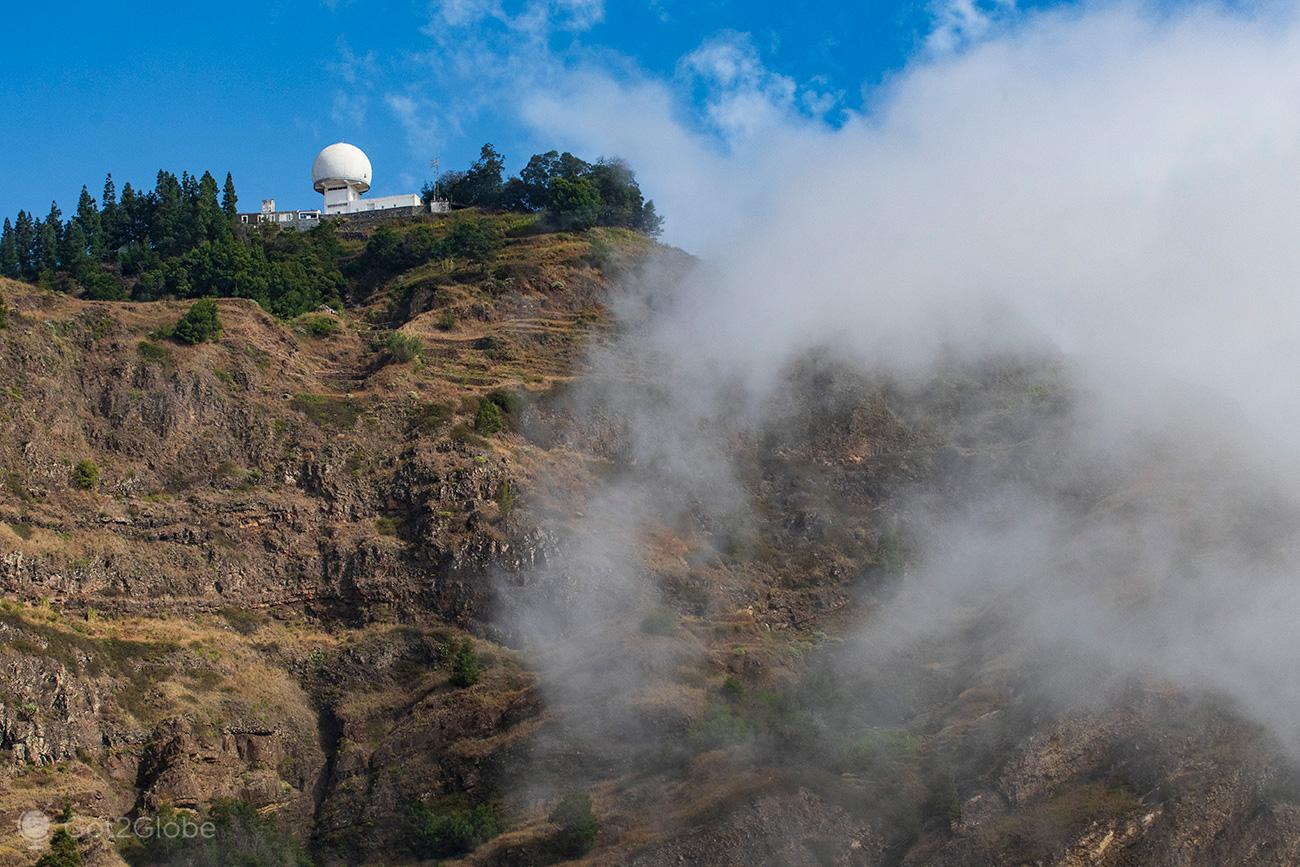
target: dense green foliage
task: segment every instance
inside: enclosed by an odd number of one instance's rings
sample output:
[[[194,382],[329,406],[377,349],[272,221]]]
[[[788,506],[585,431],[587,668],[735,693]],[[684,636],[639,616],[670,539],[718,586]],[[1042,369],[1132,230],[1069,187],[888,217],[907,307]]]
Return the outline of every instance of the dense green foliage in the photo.
[[[204,299],[194,303],[172,329],[172,337],[183,343],[194,345],[217,338],[221,334],[222,328],[216,303],[211,299]]]
[[[488,435],[499,432],[504,427],[504,420],[500,406],[490,400],[485,399],[479,403],[474,420],[474,429],[481,434]]]
[[[559,826],[559,830],[552,840],[556,853],[569,857],[578,857],[587,853],[593,848],[598,830],[598,822],[592,810],[592,802],[590,796],[582,792],[573,792],[562,797],[550,813],[549,820]]]
[[[470,851],[500,833],[501,829],[496,807],[491,804],[467,805],[461,798],[449,798],[432,806],[418,802],[411,807],[409,839],[414,854],[422,858],[436,858],[460,855]]]
[[[504,157],[490,144],[485,144],[477,161],[466,171],[446,172],[423,190],[425,200],[446,199],[454,206],[475,206],[541,214],[551,228],[580,230],[598,225],[630,228],[657,237],[663,226],[652,201],[645,200],[630,165],[619,159],[603,159],[590,163],[571,154],[552,151],[534,155],[518,176],[503,181]]]
[[[406,363],[419,358],[423,348],[422,342],[417,337],[393,330],[385,339],[384,348],[390,360],[397,363]]]
[[[337,333],[341,326],[340,320],[330,315],[322,314],[318,315],[308,315],[300,318],[297,323],[297,328],[303,333],[316,338],[328,338]]]
[[[372,233],[355,267],[358,272],[381,276],[395,273],[433,261],[462,259],[484,264],[505,245],[505,235],[494,220],[476,216],[458,215],[451,220],[449,228],[441,232],[432,225],[419,225],[402,234],[391,225],[382,225]]]
[[[344,279],[331,253],[333,227],[328,223],[307,233],[260,230],[243,239],[233,237],[203,244],[141,273],[134,297],[148,300],[167,296],[185,298],[216,297],[241,297],[253,299],[270,312],[286,318],[303,314],[323,305],[338,305]]]
[[[451,664],[452,673],[450,681],[453,686],[460,688],[472,686],[478,682],[480,677],[480,670],[478,657],[473,644],[468,638],[458,644],[452,653]]]
[[[84,863],[77,845],[76,838],[65,828],[59,828],[50,836],[49,851],[36,861],[36,867],[78,867]]]
[[[326,303],[337,303],[344,281],[338,266],[340,247],[332,224],[325,223],[308,233],[283,231],[271,224],[243,234],[235,232],[237,198],[233,178],[228,174],[220,196],[216,179],[206,171],[201,177],[159,171],[153,191],[140,193],[126,183],[119,196],[111,176],[106,180],[100,206],[84,186],[75,212],[66,220],[55,202],[43,220],[21,210],[14,221],[6,219],[0,232],[0,275],[32,282],[95,300],[151,300],[164,297],[194,298],[220,296],[249,297],[279,316],[292,317]]]
[[[92,490],[97,486],[100,474],[98,466],[92,460],[86,459],[79,462],[75,467],[72,474],[72,481],[75,486],[84,490]]]
[[[309,231],[286,230],[274,223],[238,224],[238,196],[230,173],[221,185],[209,171],[199,175],[159,171],[152,190],[140,191],[125,183],[119,192],[110,174],[98,200],[83,186],[75,210],[66,215],[54,201],[43,217],[22,210],[0,228],[0,274],[93,300],[232,297],[252,298],[271,313],[289,320],[324,306],[341,307],[349,277],[369,289],[401,270],[441,261],[448,272],[467,261],[485,268],[506,242],[501,219],[470,213],[405,229],[386,222],[371,232],[361,256],[353,256],[339,236],[335,220],[323,220]],[[581,230],[595,226],[625,227],[653,236],[662,228],[653,203],[644,199],[631,167],[617,158],[590,163],[566,152],[534,155],[518,176],[504,179],[504,157],[488,143],[468,170],[446,173],[425,188],[425,199],[447,198],[456,206],[539,215],[528,223],[544,229]]]

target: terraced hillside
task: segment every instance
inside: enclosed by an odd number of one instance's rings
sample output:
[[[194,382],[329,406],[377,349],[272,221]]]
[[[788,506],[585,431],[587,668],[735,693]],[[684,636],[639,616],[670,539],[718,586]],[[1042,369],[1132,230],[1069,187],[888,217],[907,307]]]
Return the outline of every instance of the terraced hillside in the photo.
[[[19,815],[38,809],[72,832],[87,863],[224,863],[246,849],[270,863],[600,863],[675,864],[1292,863],[1297,856],[1297,786],[1279,745],[1220,703],[1151,680],[1098,676],[1083,695],[1048,688],[1061,659],[1016,639],[1014,598],[982,598],[931,639],[896,645],[876,615],[908,585],[913,492],[922,483],[955,500],[990,466],[1032,469],[1064,427],[1074,388],[1052,363],[1027,358],[945,368],[921,384],[874,378],[815,354],[787,376],[777,405],[752,424],[737,405],[708,406],[700,438],[722,443],[744,516],[724,521],[708,490],[667,490],[665,468],[631,436],[639,409],[664,398],[652,356],[619,356],[623,338],[692,262],[625,230],[543,233],[523,218],[496,215],[508,242],[487,257],[420,262],[392,273],[358,266],[345,306],[281,322],[248,300],[220,299],[221,338],[189,347],[158,336],[190,306],[183,302],[92,302],[6,281],[0,452],[0,749],[0,863],[30,864],[48,844],[17,833]],[[215,822],[219,844],[104,834],[121,817]],[[1095,489],[1066,492],[1085,514],[1150,491],[1108,478]],[[359,263],[366,231],[345,239]],[[447,230],[438,219],[397,229]]]

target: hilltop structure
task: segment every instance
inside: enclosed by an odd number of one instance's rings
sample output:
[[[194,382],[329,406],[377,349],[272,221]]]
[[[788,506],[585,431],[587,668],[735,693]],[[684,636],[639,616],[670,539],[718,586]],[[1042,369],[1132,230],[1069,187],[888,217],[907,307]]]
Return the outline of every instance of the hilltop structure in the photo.
[[[444,212],[450,208],[446,201],[435,201],[426,206],[419,195],[414,193],[370,198],[361,197],[370,190],[373,170],[369,157],[359,148],[347,142],[336,142],[321,150],[315,158],[312,168],[312,187],[323,196],[323,209],[277,211],[274,199],[263,199],[260,212],[241,213],[238,218],[242,224],[273,222],[285,227],[305,230],[317,225],[322,218],[365,215],[367,219],[413,215],[417,213]]]

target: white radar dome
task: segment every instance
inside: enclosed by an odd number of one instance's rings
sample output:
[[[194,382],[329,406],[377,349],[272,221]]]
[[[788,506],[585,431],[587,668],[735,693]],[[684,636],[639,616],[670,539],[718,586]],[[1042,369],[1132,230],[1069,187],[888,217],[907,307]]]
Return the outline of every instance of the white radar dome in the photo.
[[[372,173],[372,167],[370,161],[364,152],[356,146],[343,142],[338,142],[323,149],[315,158],[312,169],[313,184],[316,191],[324,192],[326,188],[335,186],[340,182],[356,188],[358,193],[364,193],[370,189]]]

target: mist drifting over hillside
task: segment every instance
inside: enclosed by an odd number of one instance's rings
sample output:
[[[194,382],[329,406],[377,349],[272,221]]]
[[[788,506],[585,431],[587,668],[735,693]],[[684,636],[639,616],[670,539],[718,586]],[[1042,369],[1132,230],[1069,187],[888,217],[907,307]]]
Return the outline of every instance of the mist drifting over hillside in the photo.
[[[1200,4],[1163,9],[1128,3],[993,19],[933,42],[869,100],[870,110],[828,123],[805,87],[763,67],[751,44],[734,35],[712,41],[682,62],[678,76],[713,93],[705,119],[683,120],[670,83],[586,67],[548,70],[547,91],[526,99],[522,111],[544,133],[634,161],[671,218],[668,237],[702,256],[689,278],[652,289],[628,308],[626,337],[596,362],[605,371],[654,359],[654,385],[610,398],[626,418],[639,477],[612,482],[590,510],[584,538],[602,541],[555,568],[586,575],[599,592],[566,613],[590,618],[568,635],[568,661],[610,652],[604,623],[649,602],[628,552],[637,535],[693,511],[743,525],[747,499],[729,460],[729,437],[769,427],[792,366],[816,351],[863,373],[906,384],[942,374],[943,366],[1012,357],[1060,367],[1072,393],[1064,419],[1025,438],[1032,473],[991,462],[955,491],[913,490],[906,499],[913,559],[896,597],[864,618],[846,664],[872,665],[882,650],[959,634],[969,613],[995,605],[1020,647],[1050,647],[1076,663],[1230,697],[1294,748],[1300,684],[1293,662],[1300,650],[1300,487],[1293,433],[1300,421],[1300,394],[1290,382],[1300,350],[1300,25],[1293,3],[1238,9]],[[646,665],[609,662],[586,684],[598,698],[639,688]],[[1089,689],[1090,680],[1054,679],[1065,696]]]

